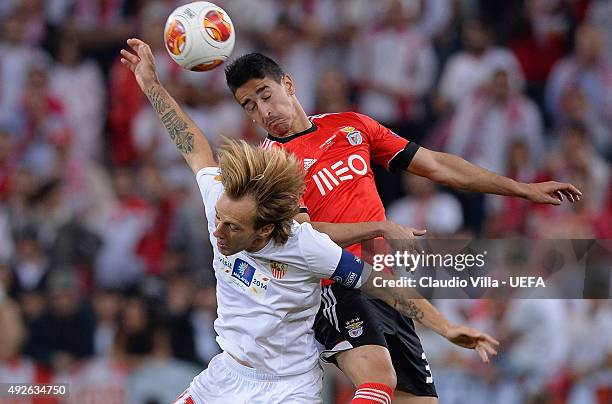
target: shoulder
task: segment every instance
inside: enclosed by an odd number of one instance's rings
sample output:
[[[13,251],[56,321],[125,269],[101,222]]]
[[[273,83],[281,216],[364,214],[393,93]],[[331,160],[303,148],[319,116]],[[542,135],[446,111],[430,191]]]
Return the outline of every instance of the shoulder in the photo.
[[[196,178],[198,181],[202,178],[206,178],[220,183],[220,172],[219,167],[205,167],[201,169],[196,173]]]
[[[314,254],[322,254],[322,246],[336,247],[336,245],[327,234],[320,232],[313,228],[309,222],[300,223],[294,222],[292,232],[292,236],[290,237],[290,241],[296,244],[303,253],[311,252]]]
[[[196,172],[196,181],[200,190],[205,205],[213,205],[219,197],[223,189],[219,168],[217,167],[205,167]]]
[[[347,111],[348,112],[343,112],[325,113],[309,116],[312,122],[318,124],[330,122],[344,122],[352,120],[359,120],[363,115],[355,112]]]

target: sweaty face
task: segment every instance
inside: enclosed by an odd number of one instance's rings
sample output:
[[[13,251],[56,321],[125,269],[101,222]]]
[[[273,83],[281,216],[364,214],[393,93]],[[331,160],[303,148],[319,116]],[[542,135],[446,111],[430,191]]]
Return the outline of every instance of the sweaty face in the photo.
[[[268,77],[261,79],[252,79],[237,89],[235,97],[248,115],[252,119],[259,125],[268,131],[272,135],[281,137],[290,134],[295,115],[292,99],[293,92],[293,84],[292,80],[289,76],[285,75],[279,83]]]
[[[223,255],[231,255],[250,248],[255,243],[258,233],[254,228],[255,210],[255,203],[252,198],[246,197],[236,200],[229,198],[224,192],[217,202],[216,209],[215,230],[213,234],[217,239],[217,247]]]

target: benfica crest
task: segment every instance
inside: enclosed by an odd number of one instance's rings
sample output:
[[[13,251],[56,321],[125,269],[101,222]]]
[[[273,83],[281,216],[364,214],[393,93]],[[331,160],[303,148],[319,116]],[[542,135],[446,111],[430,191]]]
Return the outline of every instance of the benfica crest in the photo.
[[[363,331],[363,325],[364,321],[361,321],[360,318],[356,318],[346,322],[346,328],[348,332],[350,337],[355,338],[356,338],[362,335]]]
[[[356,146],[362,143],[363,139],[361,133],[358,131],[353,127],[345,127],[341,129],[341,132],[345,133],[347,137],[348,142],[353,146]]]
[[[275,261],[270,261],[270,267],[273,277],[277,279],[282,279],[286,273],[288,269],[288,264]]]

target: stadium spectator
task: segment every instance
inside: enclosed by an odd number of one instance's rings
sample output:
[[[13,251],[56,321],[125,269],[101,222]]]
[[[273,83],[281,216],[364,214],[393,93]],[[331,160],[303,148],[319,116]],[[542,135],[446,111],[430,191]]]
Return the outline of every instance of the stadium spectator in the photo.
[[[366,27],[353,41],[350,61],[353,77],[359,89],[357,106],[359,111],[376,119],[395,132],[409,137],[414,141],[419,142],[425,111],[425,97],[433,85],[436,74],[437,63],[430,40],[418,32],[414,25],[415,11],[398,0],[385,1],[386,10],[382,18],[373,28]],[[286,66],[287,71],[292,71],[290,66]],[[279,63],[283,65],[282,59]]]
[[[596,113],[591,103],[580,86],[576,85],[567,88],[563,94],[561,101],[561,114],[558,118],[556,123],[558,127],[562,127],[572,123],[578,123],[585,126],[589,139],[598,155],[609,159],[612,158],[612,134],[610,125],[602,119],[600,115]]]
[[[607,300],[593,300],[591,301],[577,301],[570,312],[572,327],[568,327],[568,331],[571,341],[568,363],[570,380],[574,383],[568,398],[568,404],[596,403],[609,402],[612,397],[612,344],[609,337],[612,333],[612,308]]]
[[[606,0],[594,0],[590,2],[586,20],[603,31],[605,37],[604,42],[605,52],[608,56],[612,55],[612,29],[608,23],[612,17],[612,3]]]
[[[198,359],[203,363],[207,365],[214,356],[221,352],[219,347],[215,340],[216,336],[213,326],[213,323],[216,317],[216,312],[217,306],[215,292],[214,288],[204,286],[197,289],[194,298],[194,311],[192,319],[194,331],[194,341]]]
[[[429,180],[425,178],[408,173],[403,173],[404,188],[410,195],[393,202],[387,209],[387,217],[398,224],[420,228],[427,229],[430,237],[439,237],[450,236],[461,229],[463,222],[463,217],[460,203],[453,195],[437,190],[436,185]]]
[[[565,328],[567,321],[567,309],[563,300],[555,299],[532,299],[518,298],[510,301],[498,331],[502,333],[506,349],[500,358],[502,368],[512,376],[509,380],[505,381],[506,386],[500,389],[502,400],[514,398],[515,402],[531,402],[537,398],[544,400],[549,398],[548,385],[552,383],[562,369],[568,353],[569,341]]]
[[[74,134],[65,117],[62,101],[51,94],[48,85],[48,73],[44,68],[36,66],[27,71],[26,81],[21,98],[21,105],[14,115],[6,120],[5,124],[11,128],[17,136],[17,155],[21,163],[30,169],[40,178],[49,179],[52,173],[52,168],[58,163],[58,154],[61,149],[70,147]]]
[[[137,253],[138,244],[152,224],[153,213],[149,204],[135,193],[134,173],[130,169],[123,167],[118,167],[113,174],[113,182],[116,199],[110,209],[101,213],[96,219],[95,228],[104,243],[96,258],[95,267],[95,278],[98,285],[102,287],[116,289],[124,289],[131,286],[140,279],[145,272],[145,263]]]
[[[463,99],[469,97],[488,81],[494,69],[502,69],[507,72],[509,85],[515,91],[521,91],[524,81],[523,72],[515,56],[507,48],[494,46],[493,35],[491,31],[481,20],[469,19],[464,23],[462,30],[462,43],[463,49],[451,56],[443,70],[438,89],[439,95],[443,104],[439,110],[455,109]]]
[[[350,85],[344,74],[338,70],[330,68],[321,74],[317,88],[315,113],[323,113],[326,111],[349,111],[354,109],[350,96]]]
[[[530,210],[530,204],[518,198],[504,198],[493,196],[487,199],[486,211],[487,209],[487,215],[485,226],[485,233],[487,237],[494,238],[526,233],[525,225],[527,216]],[[534,182],[536,174],[536,168],[534,159],[530,156],[530,150],[528,144],[522,139],[518,139],[510,142],[508,146],[504,160],[505,167],[509,177],[521,182]]]
[[[94,356],[94,320],[90,308],[86,305],[81,304],[80,287],[76,271],[71,268],[56,268],[49,276],[47,288],[49,306],[45,308],[44,312],[30,325],[28,347],[29,353],[36,359],[52,367],[55,372],[61,373],[69,370],[76,365],[77,360]]]
[[[5,122],[13,117],[19,108],[22,100],[22,93],[30,70],[34,65],[42,68],[48,64],[48,60],[41,49],[27,42],[25,16],[13,10],[2,23],[2,39],[0,46],[0,122]]]
[[[49,84],[51,93],[62,101],[65,116],[75,136],[71,145],[71,155],[77,155],[85,159],[101,159],[102,133],[104,123],[106,95],[101,69],[95,61],[83,58],[78,37],[75,32],[67,31],[62,33],[59,38],[55,57],[57,62],[50,73]]]
[[[459,155],[472,162],[495,172],[507,175],[508,171],[504,163],[508,146],[513,140],[522,139],[529,145],[529,149],[533,159],[537,160],[543,151],[543,143],[542,122],[540,114],[535,104],[521,93],[512,87],[510,73],[501,66],[491,72],[483,88],[464,99],[459,105],[457,109],[446,146],[446,151]]]
[[[111,356],[114,348],[115,340],[118,330],[119,324],[118,319],[123,301],[123,297],[119,293],[103,289],[99,289],[93,292],[92,301],[95,319],[94,344],[94,349],[96,356],[105,357]]]
[[[592,108],[599,118],[609,126],[612,125],[612,82],[612,66],[608,55],[604,54],[603,35],[600,29],[592,25],[584,24],[577,29],[575,37],[575,48],[573,53],[556,63],[548,79],[546,90],[546,105],[549,111],[556,120],[560,119],[562,112],[562,101],[564,93],[571,87],[577,86],[581,89]]]

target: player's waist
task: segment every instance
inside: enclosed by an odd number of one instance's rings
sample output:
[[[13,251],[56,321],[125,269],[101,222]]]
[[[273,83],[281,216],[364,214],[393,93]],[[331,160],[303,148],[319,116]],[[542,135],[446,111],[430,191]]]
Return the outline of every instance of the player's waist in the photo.
[[[260,381],[289,381],[293,379],[300,378],[312,372],[320,373],[322,370],[316,361],[313,366],[303,372],[287,375],[279,375],[246,366],[240,363],[231,355],[225,351],[221,354],[221,360],[225,368],[232,372],[237,374],[244,378]]]
[[[236,343],[219,335],[217,341],[220,347],[237,366],[245,369],[249,369],[254,372],[259,372],[281,377],[305,374],[318,364],[318,352],[315,340],[313,335],[304,342],[297,345],[293,342],[286,341],[296,341],[300,338],[289,338],[284,342],[291,345],[286,345],[272,344],[265,341],[258,340],[257,346],[248,344]]]

